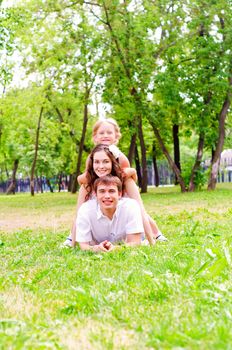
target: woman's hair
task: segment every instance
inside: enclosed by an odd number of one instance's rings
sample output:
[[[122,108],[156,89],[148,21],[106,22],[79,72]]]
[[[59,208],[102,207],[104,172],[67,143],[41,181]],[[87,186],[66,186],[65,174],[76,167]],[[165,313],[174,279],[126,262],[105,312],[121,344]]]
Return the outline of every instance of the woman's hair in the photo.
[[[113,125],[115,130],[116,142],[117,144],[121,136],[120,128],[117,122],[112,118],[104,118],[106,119],[99,120],[94,124],[92,132],[92,137],[94,138],[100,126],[104,123],[108,123]]]
[[[101,151],[104,151],[111,161],[112,162],[112,166],[111,175],[116,176],[122,181],[122,171],[120,166],[118,162],[109,149],[109,146],[101,144],[95,146],[94,149],[93,149],[90,154],[87,162],[86,177],[87,181],[86,188],[87,192],[88,192],[85,199],[87,200],[89,199],[94,187],[93,186],[95,181],[98,177],[94,171],[93,166],[94,154]]]

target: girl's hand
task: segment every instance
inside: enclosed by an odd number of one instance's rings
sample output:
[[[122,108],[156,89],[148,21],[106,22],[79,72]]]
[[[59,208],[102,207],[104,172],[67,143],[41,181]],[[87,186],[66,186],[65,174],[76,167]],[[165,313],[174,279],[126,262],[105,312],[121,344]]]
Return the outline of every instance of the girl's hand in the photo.
[[[87,180],[86,173],[84,173],[80,175],[77,177],[78,182],[80,186],[87,183]]]
[[[137,174],[135,169],[133,168],[123,168],[122,171],[122,175],[123,179],[127,179],[131,177],[136,183],[137,179]]]

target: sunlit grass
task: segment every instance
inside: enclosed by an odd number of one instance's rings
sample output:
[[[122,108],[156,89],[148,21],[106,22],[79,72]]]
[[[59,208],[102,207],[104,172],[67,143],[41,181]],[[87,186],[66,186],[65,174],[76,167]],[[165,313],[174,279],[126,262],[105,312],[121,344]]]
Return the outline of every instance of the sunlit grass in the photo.
[[[32,225],[26,229],[18,228],[13,234],[6,230],[1,232],[0,249],[0,285],[1,291],[0,316],[0,349],[190,349],[230,349],[232,342],[232,305],[231,300],[232,294],[231,269],[232,185],[210,193],[206,191],[182,195],[177,188],[151,189],[143,198],[147,209],[157,221],[169,240],[166,244],[159,243],[154,247],[142,247],[131,249],[123,247],[118,251],[104,255],[98,255],[82,252],[78,249],[72,250],[59,248],[71,226],[58,225],[55,229],[48,220],[47,227],[34,227],[33,221],[29,221]],[[75,207],[76,197],[66,193],[37,195],[33,199],[28,195],[0,196],[0,208],[5,213],[12,211],[23,218],[29,218],[28,212],[33,214],[34,218],[60,215],[71,220]]]

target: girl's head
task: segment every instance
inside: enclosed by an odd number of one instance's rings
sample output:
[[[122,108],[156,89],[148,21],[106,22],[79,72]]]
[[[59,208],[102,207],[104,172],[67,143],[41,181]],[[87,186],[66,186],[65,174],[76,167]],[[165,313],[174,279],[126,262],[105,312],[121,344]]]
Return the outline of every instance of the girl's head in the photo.
[[[110,118],[105,119],[97,121],[93,127],[93,133],[92,131],[93,140],[95,144],[104,144],[106,145],[117,144],[121,136],[120,129],[117,123],[114,119]]]
[[[100,177],[111,174],[111,175],[119,177],[120,180],[122,180],[122,172],[119,164],[113,155],[109,150],[109,148],[107,145],[99,144],[92,151],[89,156],[86,172],[87,184],[87,190],[88,194],[86,199],[88,199],[90,195],[93,190],[93,185],[95,180]]]

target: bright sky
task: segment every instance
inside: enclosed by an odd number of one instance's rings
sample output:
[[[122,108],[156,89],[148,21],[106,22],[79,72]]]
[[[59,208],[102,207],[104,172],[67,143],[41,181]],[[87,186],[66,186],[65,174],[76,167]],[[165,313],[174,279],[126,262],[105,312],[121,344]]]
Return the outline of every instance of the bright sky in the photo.
[[[18,3],[19,3],[20,0],[3,0],[1,7],[4,8],[10,7],[16,5]]]

